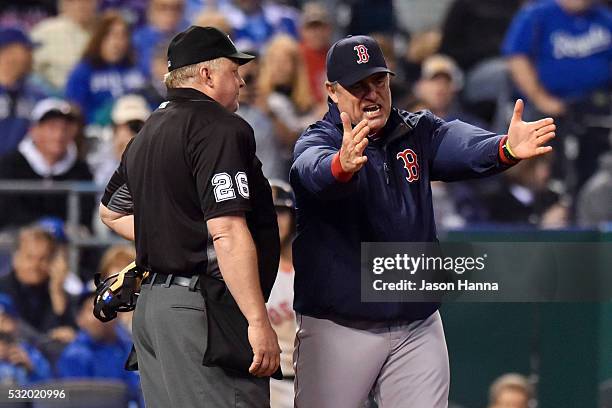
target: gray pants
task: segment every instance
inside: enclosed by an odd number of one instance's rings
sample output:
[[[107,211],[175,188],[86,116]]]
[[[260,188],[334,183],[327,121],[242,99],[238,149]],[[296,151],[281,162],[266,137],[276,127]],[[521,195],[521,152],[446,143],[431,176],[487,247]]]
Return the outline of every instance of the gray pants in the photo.
[[[446,408],[448,404],[449,376],[448,354],[440,315],[437,311],[427,319],[400,326],[360,323],[347,326],[329,320],[297,315],[298,329],[294,354],[296,402],[297,408],[358,408],[364,405],[371,392],[380,408]]]
[[[133,335],[138,361],[142,389],[147,408],[154,408],[251,407],[255,408],[269,407],[269,378],[242,378],[230,376],[218,367],[207,367],[202,365],[203,357],[206,348],[207,326],[203,296],[198,292],[192,292],[186,287],[176,286],[164,287],[160,285],[151,286],[145,283],[142,288],[133,319]]]

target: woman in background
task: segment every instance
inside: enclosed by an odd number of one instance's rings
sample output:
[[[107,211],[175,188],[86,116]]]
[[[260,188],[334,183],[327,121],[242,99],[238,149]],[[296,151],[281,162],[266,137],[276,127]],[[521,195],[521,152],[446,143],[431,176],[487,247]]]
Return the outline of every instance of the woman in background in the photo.
[[[86,48],[81,60],[71,73],[66,86],[66,97],[80,106],[84,113],[88,124],[110,125],[110,114],[115,99],[127,93],[133,93],[143,88],[146,84],[145,76],[137,67],[133,58],[128,24],[118,13],[108,12],[100,20]]]
[[[283,159],[290,161],[295,142],[304,129],[311,123],[321,118],[327,110],[326,104],[319,106],[315,105],[311,91],[305,65],[297,42],[288,35],[281,34],[273,37],[267,46],[261,59],[261,68],[258,80],[259,101],[260,107],[272,120],[275,128],[275,132],[284,151]]]

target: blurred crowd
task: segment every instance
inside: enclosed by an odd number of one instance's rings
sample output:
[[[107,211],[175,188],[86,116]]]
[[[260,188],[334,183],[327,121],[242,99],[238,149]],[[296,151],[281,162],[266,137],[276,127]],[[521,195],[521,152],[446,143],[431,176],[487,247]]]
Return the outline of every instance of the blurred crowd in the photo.
[[[599,0],[487,0],[393,1],[337,0],[323,3],[290,1],[234,0],[32,0],[0,3],[0,180],[67,180],[94,181],[101,189],[110,177],[126,145],[165,96],[166,48],[173,35],[192,24],[217,26],[231,35],[238,48],[256,54],[259,58],[241,69],[245,81],[239,113],[254,127],[258,153],[268,177],[286,181],[294,143],[306,126],[320,118],[327,109],[325,59],[328,48],[335,39],[348,34],[365,33],[373,35],[380,43],[393,72],[392,93],[395,107],[413,111],[427,109],[445,120],[463,120],[498,133],[505,133],[515,98],[525,98],[527,120],[551,115],[559,123],[554,155],[519,165],[497,178],[478,183],[432,184],[439,230],[478,225],[506,223],[538,228],[595,227],[612,219],[610,171],[612,23],[609,3]],[[19,227],[45,216],[67,219],[64,196],[4,194],[0,207],[0,228]],[[107,234],[94,219],[95,197],[82,197],[80,221],[86,232]]]
[[[92,282],[81,283],[77,277],[70,273],[66,258],[66,244],[49,223],[44,223],[20,229],[7,273],[0,280],[0,386],[26,386],[53,380],[110,379],[124,385],[126,397],[135,404],[142,404],[138,374],[124,370],[124,363],[132,346],[131,335],[131,313],[123,313],[120,318],[104,324],[93,316],[94,287]],[[134,259],[135,251],[131,245],[115,245],[106,250],[101,259],[98,271],[103,278],[113,275]]]
[[[304,129],[327,112],[325,57],[329,47],[336,39],[349,34],[371,34],[381,45],[393,75],[391,85],[394,107],[414,111],[427,109],[447,121],[459,119],[498,133],[505,133],[516,97],[525,99],[527,121],[551,115],[558,124],[554,154],[519,164],[496,178],[471,182],[431,184],[439,232],[452,229],[499,225],[532,229],[605,228],[612,220],[612,16],[610,0],[329,0],[321,3],[293,0],[0,0],[0,181],[43,180],[92,182],[102,190],[118,164],[123,151],[153,110],[165,99],[166,48],[173,35],[191,25],[216,26],[231,35],[238,49],[258,55],[255,61],[240,67],[246,86],[241,92],[239,114],[253,126],[259,155],[266,177],[287,181],[294,143]],[[9,378],[21,384],[53,377],[97,375],[122,379],[137,398],[133,378],[118,367],[110,367],[111,355],[128,354],[129,320],[102,326],[91,317],[88,282],[96,270],[108,275],[133,259],[132,249],[113,246],[111,256],[95,255],[81,271],[68,271],[66,235],[108,237],[110,233],[98,223],[95,210],[99,196],[81,195],[78,231],[65,231],[67,197],[61,194],[0,192],[0,229],[15,238],[16,248],[2,262],[5,273],[0,285],[0,381]]]

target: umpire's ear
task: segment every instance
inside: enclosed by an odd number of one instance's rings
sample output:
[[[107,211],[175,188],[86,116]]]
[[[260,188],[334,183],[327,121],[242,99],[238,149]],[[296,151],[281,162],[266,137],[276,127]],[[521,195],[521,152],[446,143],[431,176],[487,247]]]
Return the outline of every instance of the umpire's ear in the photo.
[[[205,86],[212,87],[210,88],[214,87],[214,82],[211,75],[213,70],[210,66],[202,64],[198,69],[198,73],[202,82]]]
[[[338,87],[341,86],[336,82],[331,83],[333,82],[326,81],[325,85],[329,97],[333,102],[337,104],[338,102],[338,96],[336,92]]]

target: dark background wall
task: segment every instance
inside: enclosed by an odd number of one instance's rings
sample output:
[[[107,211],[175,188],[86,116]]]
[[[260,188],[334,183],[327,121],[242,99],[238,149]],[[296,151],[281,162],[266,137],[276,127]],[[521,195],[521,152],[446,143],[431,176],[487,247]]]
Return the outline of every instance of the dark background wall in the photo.
[[[449,352],[451,368],[451,401],[467,408],[479,408],[487,406],[489,386],[494,379],[507,372],[519,372],[537,380],[538,408],[586,408],[598,406],[598,386],[601,381],[612,377],[612,303],[455,303],[443,305],[441,312],[443,319]],[[612,235],[589,232],[563,233],[501,233],[479,231],[472,233],[453,233],[447,240],[484,241],[507,241],[586,242],[609,241]]]

